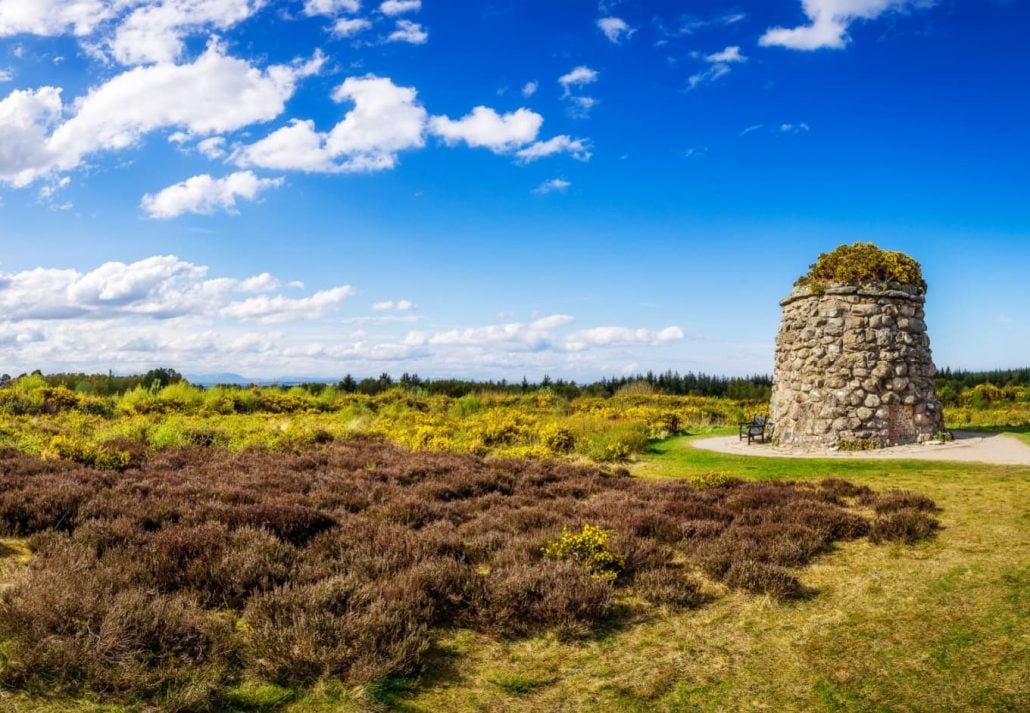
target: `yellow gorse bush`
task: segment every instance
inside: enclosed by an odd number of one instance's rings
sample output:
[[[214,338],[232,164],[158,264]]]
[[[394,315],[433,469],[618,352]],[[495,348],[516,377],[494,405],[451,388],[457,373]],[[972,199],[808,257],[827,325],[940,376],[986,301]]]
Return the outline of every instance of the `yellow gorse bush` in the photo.
[[[844,283],[866,285],[885,285],[892,282],[919,287],[925,294],[926,286],[919,262],[899,251],[886,251],[869,242],[857,242],[851,245],[841,245],[829,253],[823,253],[810,268],[809,272],[798,279],[796,285],[808,285],[817,291],[833,283]]]
[[[649,442],[702,427],[732,425],[768,410],[764,402],[692,396],[674,396],[633,392],[608,398],[586,396],[570,400],[550,394],[479,393],[457,398],[396,389],[374,396],[341,393],[328,387],[316,395],[301,389],[219,387],[204,389],[180,383],[156,389],[137,388],[115,397],[92,396],[49,385],[38,377],[25,377],[0,390],[0,447],[12,447],[26,453],[121,468],[121,456],[98,452],[97,446],[119,438],[145,448],[222,447],[236,451],[248,448],[290,449],[360,434],[380,437],[410,449],[514,457],[557,457],[619,463],[646,451]],[[983,385],[945,400],[945,418],[949,426],[1030,426],[1030,401],[1026,387]]]
[[[542,555],[551,559],[574,561],[590,571],[594,576],[604,578],[617,578],[625,568],[626,557],[616,551],[608,544],[615,532],[590,524],[584,524],[581,531],[576,533],[564,527],[560,536],[546,543],[542,548]]]

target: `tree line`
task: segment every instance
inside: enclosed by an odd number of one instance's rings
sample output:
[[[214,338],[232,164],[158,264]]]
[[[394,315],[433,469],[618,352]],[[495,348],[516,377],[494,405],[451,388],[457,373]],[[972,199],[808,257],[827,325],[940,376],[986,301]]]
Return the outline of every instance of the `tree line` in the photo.
[[[597,381],[584,383],[545,376],[539,381],[530,381],[525,377],[520,381],[421,378],[418,374],[403,373],[398,380],[386,372],[374,377],[357,378],[348,373],[338,383],[322,382],[282,385],[283,389],[299,386],[316,395],[333,385],[340,392],[374,395],[393,389],[400,389],[458,398],[473,393],[488,391],[521,394],[544,391],[568,398],[583,396],[610,397],[618,393],[650,393],[731,398],[741,400],[765,400],[771,396],[772,378],[768,375],[730,377],[691,372],[667,371],[660,373],[651,372],[603,378]],[[116,396],[137,388],[158,389],[187,379],[173,368],[156,368],[141,374],[127,375],[72,373],[44,374],[37,369],[31,375],[43,379],[49,386],[61,386],[80,393],[99,396]],[[952,397],[981,385],[1001,387],[1030,387],[1030,367],[1004,370],[972,371],[945,367],[936,372],[937,391]],[[10,386],[15,379],[4,373],[0,378],[0,388]]]

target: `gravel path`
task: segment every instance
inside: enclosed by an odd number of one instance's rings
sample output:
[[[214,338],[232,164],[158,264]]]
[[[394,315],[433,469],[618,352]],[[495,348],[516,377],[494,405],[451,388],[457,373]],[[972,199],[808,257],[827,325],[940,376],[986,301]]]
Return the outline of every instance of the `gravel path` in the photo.
[[[954,432],[955,441],[938,445],[907,445],[862,452],[846,452],[825,450],[797,450],[756,443],[749,446],[736,436],[722,436],[691,441],[694,447],[728,454],[767,457],[880,459],[912,459],[983,463],[1009,465],[1030,465],[1030,446],[1015,437],[1006,435],[965,432]]]

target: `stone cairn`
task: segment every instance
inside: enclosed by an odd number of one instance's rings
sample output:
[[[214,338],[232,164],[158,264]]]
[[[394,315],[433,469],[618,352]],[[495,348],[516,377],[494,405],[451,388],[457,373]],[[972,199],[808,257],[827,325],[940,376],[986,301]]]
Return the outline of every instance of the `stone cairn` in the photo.
[[[892,282],[876,285],[833,282],[823,285],[798,284],[781,304],[783,312],[777,340],[770,416],[774,440],[789,447],[863,449],[928,441],[942,428],[942,413],[934,382],[935,371],[924,320],[925,287]]]

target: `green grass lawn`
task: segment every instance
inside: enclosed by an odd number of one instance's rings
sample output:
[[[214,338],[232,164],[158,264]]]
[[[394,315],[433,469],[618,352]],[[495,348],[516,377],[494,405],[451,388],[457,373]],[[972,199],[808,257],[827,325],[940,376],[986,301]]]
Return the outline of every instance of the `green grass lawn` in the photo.
[[[918,546],[876,546],[866,541],[849,542],[802,573],[802,580],[820,592],[813,600],[787,604],[734,592],[699,610],[681,615],[637,608],[630,623],[590,641],[572,645],[543,639],[507,643],[459,635],[449,644],[455,654],[437,680],[430,679],[396,699],[412,710],[774,710],[884,711],[1021,710],[1030,703],[1028,632],[1030,617],[1030,468],[930,462],[752,458],[705,452],[691,446],[692,436],[660,442],[634,471],[642,478],[675,478],[714,470],[752,479],[819,479],[834,475],[876,488],[903,487],[927,494],[938,502],[943,529],[935,540]]]
[[[836,476],[876,488],[899,487],[920,491],[938,502],[943,529],[935,539],[916,546],[876,546],[865,540],[846,543],[801,572],[802,582],[819,593],[812,599],[788,603],[711,587],[721,597],[697,611],[673,613],[629,601],[620,620],[591,639],[566,644],[548,636],[507,642],[460,630],[443,637],[432,666],[421,677],[392,680],[372,687],[332,686],[301,694],[266,685],[246,684],[237,691],[238,711],[347,711],[370,710],[435,711],[682,711],[801,710],[824,711],[1014,711],[1030,709],[1030,468],[922,461],[800,460],[722,455],[693,448],[690,435],[661,442],[633,469],[640,478],[676,478],[714,470],[750,479],[819,479]],[[125,710],[76,702],[34,702],[0,695],[0,709],[22,711]]]

